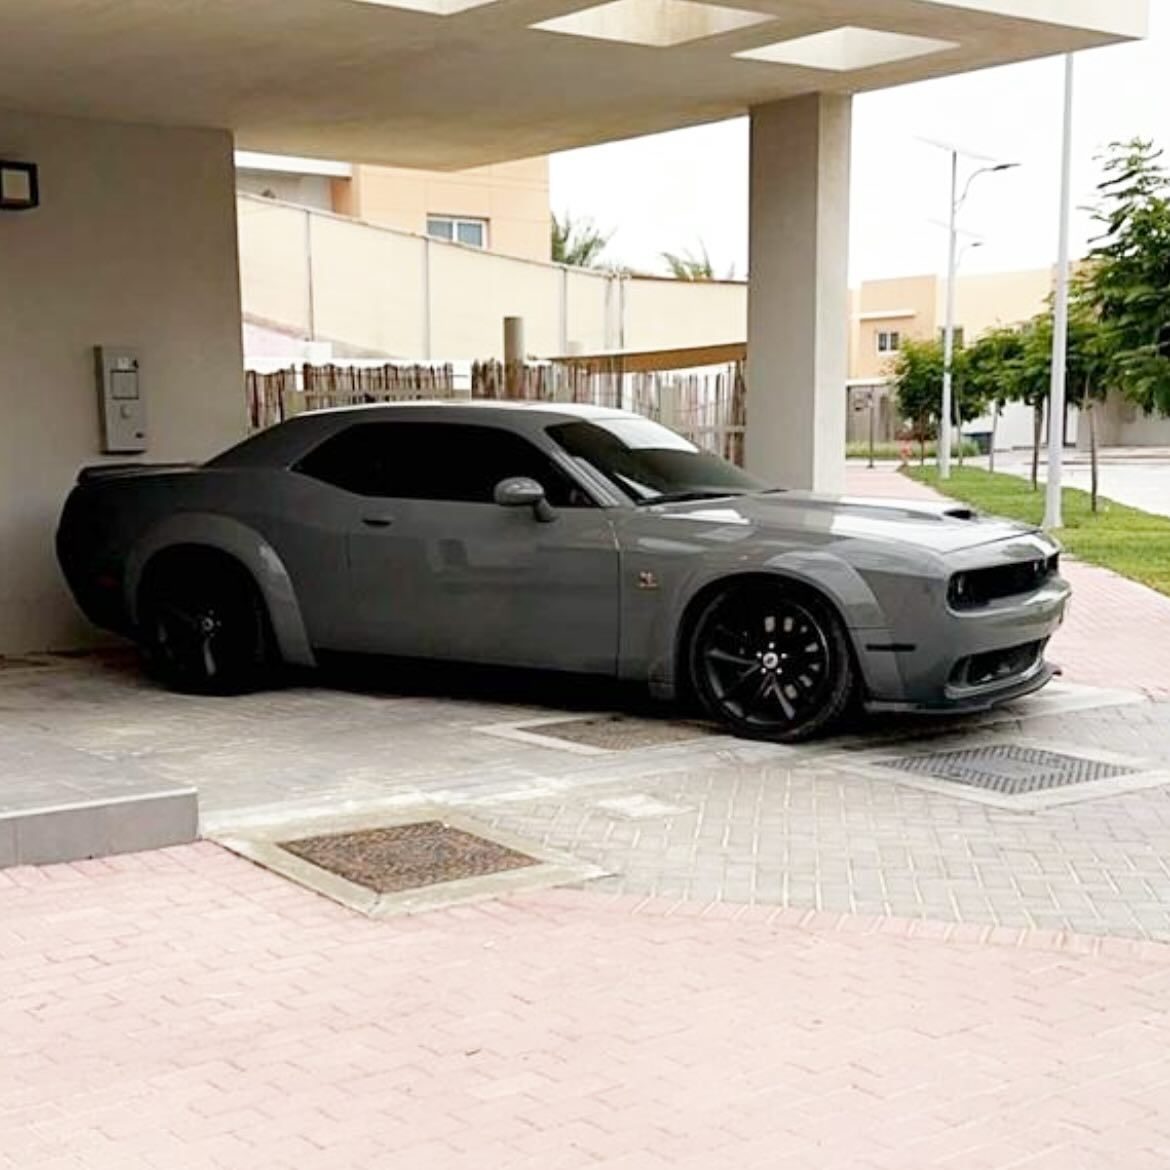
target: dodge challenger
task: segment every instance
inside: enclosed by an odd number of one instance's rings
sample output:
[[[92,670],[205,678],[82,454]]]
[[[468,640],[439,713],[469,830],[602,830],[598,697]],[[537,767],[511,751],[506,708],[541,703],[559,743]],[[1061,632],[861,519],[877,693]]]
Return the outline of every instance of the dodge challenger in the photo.
[[[231,694],[263,686],[281,665],[313,666],[328,651],[584,673],[644,682],[660,697],[697,699],[712,717],[737,735],[791,743],[823,733],[854,703],[876,711],[978,711],[1038,690],[1054,675],[1044,653],[1063,616],[1070,590],[1059,572],[1059,546],[1041,531],[943,502],[874,501],[775,489],[642,416],[600,407],[555,404],[446,402],[380,404],[303,414],[256,435],[202,465],[109,464],[83,469],[63,511],[56,540],[60,564],[80,607],[95,624],[137,640],[160,680],[184,692]]]

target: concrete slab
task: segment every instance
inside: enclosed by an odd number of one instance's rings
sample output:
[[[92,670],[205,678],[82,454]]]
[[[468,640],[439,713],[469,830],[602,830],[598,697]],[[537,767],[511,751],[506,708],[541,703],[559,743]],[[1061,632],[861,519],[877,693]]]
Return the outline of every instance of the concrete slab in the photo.
[[[60,862],[156,848],[191,842],[197,837],[197,794],[192,786],[161,780],[131,761],[113,762],[67,745],[45,731],[6,726],[0,740],[0,866]]]

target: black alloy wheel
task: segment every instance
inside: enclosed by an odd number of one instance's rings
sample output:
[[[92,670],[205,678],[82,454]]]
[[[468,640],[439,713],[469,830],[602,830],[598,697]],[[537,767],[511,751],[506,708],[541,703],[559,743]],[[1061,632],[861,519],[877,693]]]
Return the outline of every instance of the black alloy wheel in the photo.
[[[853,691],[855,675],[847,637],[833,609],[817,593],[784,583],[751,583],[733,586],[716,596],[700,615],[691,643],[691,675],[695,690],[710,715],[740,736],[780,742],[795,742],[811,738],[832,726],[845,712]]]
[[[260,687],[270,658],[267,614],[257,588],[245,572],[218,561],[210,561],[185,571],[172,570],[150,576],[143,587],[139,618],[140,640],[152,671],[170,688],[185,693],[230,696]]]

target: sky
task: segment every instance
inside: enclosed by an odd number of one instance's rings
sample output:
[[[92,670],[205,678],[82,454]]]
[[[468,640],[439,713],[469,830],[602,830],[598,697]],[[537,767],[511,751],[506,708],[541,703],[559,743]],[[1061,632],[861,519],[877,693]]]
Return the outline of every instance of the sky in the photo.
[[[850,281],[945,271],[950,158],[920,139],[944,140],[985,156],[1021,164],[1020,169],[981,177],[973,185],[960,225],[983,243],[962,255],[963,272],[991,272],[1050,266],[1057,254],[1064,67],[1062,57],[859,95],[854,105]],[[551,159],[551,195],[554,211],[590,219],[612,235],[605,259],[647,271],[665,271],[660,252],[707,249],[718,275],[745,277],[747,265],[748,125],[741,119],[556,154]],[[1074,250],[1082,254],[1093,231],[1088,211],[1100,173],[1097,157],[1110,142],[1145,136],[1170,149],[1170,0],[1154,0],[1150,40],[1078,54],[1074,130]],[[964,174],[983,164],[966,163]]]

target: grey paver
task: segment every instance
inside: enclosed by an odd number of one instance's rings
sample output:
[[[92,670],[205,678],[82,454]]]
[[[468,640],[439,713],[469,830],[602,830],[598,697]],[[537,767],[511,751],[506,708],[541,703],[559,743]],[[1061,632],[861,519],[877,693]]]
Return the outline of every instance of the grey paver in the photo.
[[[0,742],[44,741],[65,761],[82,759],[115,780],[136,776],[198,787],[206,825],[221,829],[321,812],[447,807],[613,872],[601,888],[706,901],[727,900],[1016,926],[1040,923],[1096,932],[1170,939],[1170,787],[1155,787],[1027,813],[989,807],[943,789],[938,791],[845,770],[864,758],[866,743],[857,738],[793,750],[719,738],[597,757],[481,734],[483,726],[550,715],[547,709],[477,699],[400,697],[305,688],[223,702],[181,698],[155,690],[130,670],[82,665],[0,678]],[[988,725],[1033,741],[1139,757],[1149,768],[1170,768],[1170,702],[1120,703],[1093,709],[1084,693],[1062,714],[1056,690],[1032,707],[1006,714],[1004,723],[965,725],[971,735]],[[933,729],[907,725],[902,732],[921,746]],[[41,772],[22,791],[28,793],[52,780]],[[937,743],[953,742],[953,727],[936,729]]]

